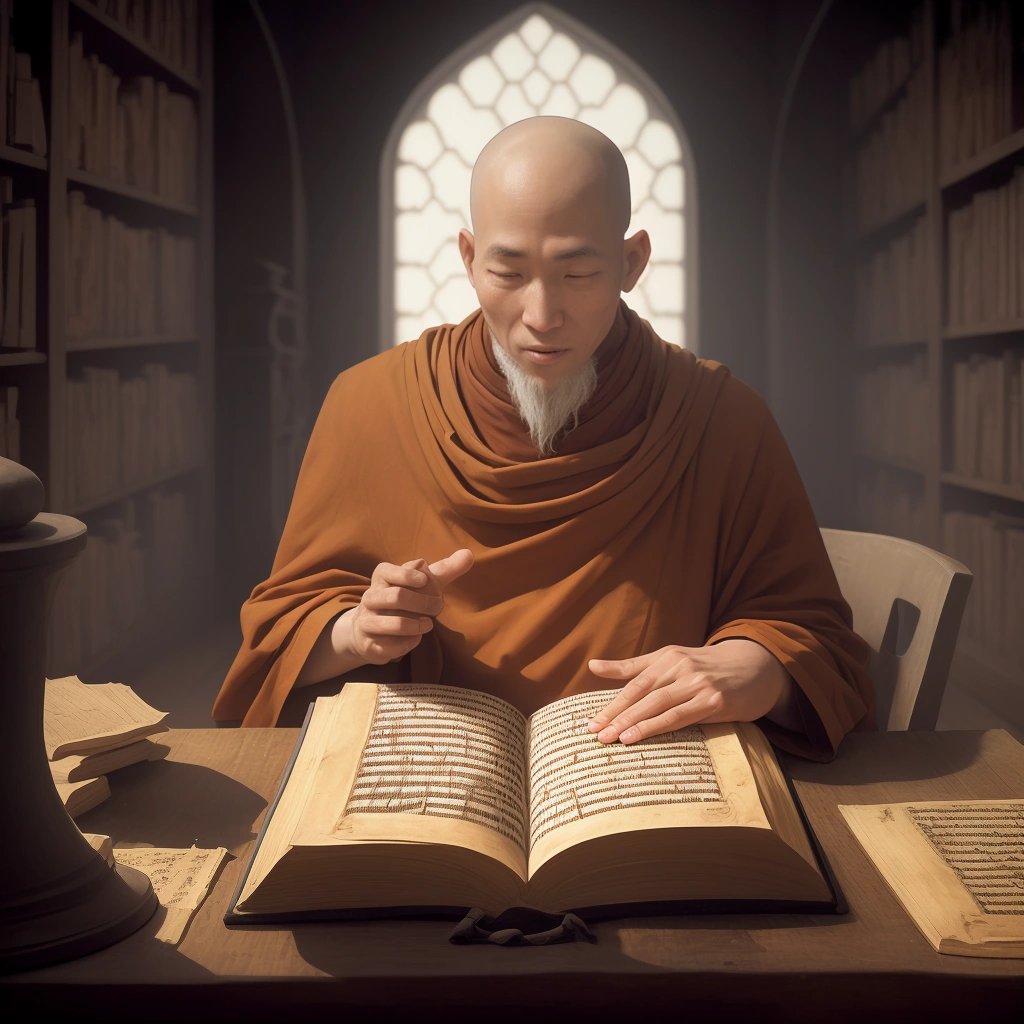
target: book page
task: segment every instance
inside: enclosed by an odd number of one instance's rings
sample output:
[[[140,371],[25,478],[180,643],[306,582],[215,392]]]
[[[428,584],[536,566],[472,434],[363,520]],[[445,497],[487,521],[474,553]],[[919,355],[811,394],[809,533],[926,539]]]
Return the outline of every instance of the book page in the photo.
[[[486,694],[454,686],[383,685],[378,688],[375,715],[338,828],[343,831],[356,818],[403,816],[406,820],[404,838],[437,841],[443,837],[450,824],[435,833],[410,819],[441,819],[449,823],[467,823],[487,828],[525,851],[526,823],[525,800],[525,720],[513,706]],[[362,839],[370,835],[396,837],[396,823],[381,824],[378,829],[364,821],[358,832]]]
[[[529,762],[531,766],[530,797],[530,838],[533,845],[555,828],[607,811],[682,803],[721,801],[721,791],[703,731],[695,726],[631,745],[601,743],[586,726],[595,712],[608,703],[609,694],[598,692],[568,697],[536,712],[531,718]]]
[[[346,685],[338,696],[316,698],[294,753],[294,763],[287,769],[283,787],[270,807],[237,898],[239,908],[260,889],[272,872],[302,840],[300,833],[306,833],[306,842],[327,842],[339,808],[343,805],[351,773],[350,762],[357,756],[366,735],[372,715],[373,693],[367,688]]]
[[[289,913],[305,910],[414,905],[478,906],[496,893],[517,894],[526,880],[524,721],[514,708],[498,699],[452,686],[387,685],[348,681],[338,696],[317,698],[280,795],[271,809],[234,903],[233,916]]]
[[[632,744],[604,744],[587,728],[587,722],[610,698],[605,690],[565,697],[532,715],[527,729],[530,776],[530,876],[564,848],[596,837],[635,830],[699,826],[744,826],[770,830],[771,826],[760,799],[747,755],[732,724],[708,724],[694,726]]]
[[[808,831],[771,744],[766,735],[756,723],[743,722],[733,724],[751,767],[765,813],[774,830],[786,844],[798,854],[804,861],[818,869],[818,861]]]
[[[112,748],[133,740],[167,730],[163,722],[168,713],[156,710],[140,698],[128,685],[119,683],[85,684],[76,675],[45,680],[44,705],[44,740],[48,758],[54,760],[75,753],[85,753]]]
[[[965,956],[1024,958],[1024,800],[931,801],[870,805],[839,805],[839,809],[853,833],[896,898],[923,935],[938,952]]]
[[[149,877],[157,899],[166,912],[155,937],[160,941],[175,944],[181,940],[189,923],[206,896],[216,874],[227,855],[227,848],[199,849],[194,846],[188,849],[141,847],[115,847],[112,854],[117,862],[142,871]]]

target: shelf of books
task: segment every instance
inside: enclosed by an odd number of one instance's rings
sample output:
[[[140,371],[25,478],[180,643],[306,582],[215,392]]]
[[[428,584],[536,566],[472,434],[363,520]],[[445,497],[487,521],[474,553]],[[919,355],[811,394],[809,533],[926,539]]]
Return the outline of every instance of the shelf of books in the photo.
[[[1018,622],[1024,606],[1024,44],[1024,12],[1007,0],[925,0],[902,10],[852,74],[848,90],[852,155],[848,175],[848,229],[854,266],[854,343],[858,349],[857,416],[859,513],[863,528],[899,534],[936,547],[962,560],[975,573],[953,674],[1003,715],[1024,723],[1024,632]]]
[[[0,106],[0,199],[4,237],[0,253],[0,453],[24,463],[44,481],[48,509],[81,518],[90,531],[85,552],[61,575],[55,594],[47,674],[101,681],[142,654],[153,655],[203,612],[203,595],[211,590],[200,574],[211,563],[213,530],[212,171],[211,27],[207,5],[193,0],[0,0],[0,78],[6,85],[6,103]]]

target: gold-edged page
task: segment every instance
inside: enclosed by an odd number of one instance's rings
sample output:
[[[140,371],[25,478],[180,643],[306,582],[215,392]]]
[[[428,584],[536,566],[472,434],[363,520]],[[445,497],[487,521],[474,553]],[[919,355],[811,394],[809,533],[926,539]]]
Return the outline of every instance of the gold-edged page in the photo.
[[[736,723],[735,727],[745,752],[759,790],[762,805],[773,828],[783,841],[789,846],[810,866],[820,874],[820,869],[808,832],[770,742],[765,734],[756,723]]]
[[[770,829],[746,755],[732,725],[696,725],[632,744],[604,744],[587,728],[588,720],[610,699],[606,690],[565,697],[534,713],[529,720],[530,812],[530,876],[561,852],[585,840],[607,835],[642,830],[700,826],[735,826]]]
[[[839,805],[849,827],[919,930],[939,952],[963,956],[1024,958],[1024,800],[924,801],[877,805]]]
[[[512,705],[491,695],[452,685],[384,684],[376,687],[376,706],[358,763],[339,763],[337,770],[349,772],[341,787],[346,796],[330,833],[335,841],[402,842],[460,847],[480,853],[499,862],[524,881],[526,872],[525,719]],[[327,748],[325,766],[333,754]]]
[[[339,695],[317,698],[293,765],[278,800],[273,807],[236,902],[236,909],[244,911],[246,902],[298,840],[297,832],[329,833],[336,819],[338,807],[343,806],[344,792],[323,768],[325,753],[330,743],[336,751],[339,743],[358,744],[360,733],[365,737],[373,711],[374,696],[371,688],[347,684]],[[321,814],[325,805],[334,808],[320,824],[307,818],[307,807],[315,796],[319,799],[318,810]],[[356,761],[359,747],[352,744],[348,749],[348,760]],[[336,753],[332,766],[343,775],[345,768],[338,766]]]

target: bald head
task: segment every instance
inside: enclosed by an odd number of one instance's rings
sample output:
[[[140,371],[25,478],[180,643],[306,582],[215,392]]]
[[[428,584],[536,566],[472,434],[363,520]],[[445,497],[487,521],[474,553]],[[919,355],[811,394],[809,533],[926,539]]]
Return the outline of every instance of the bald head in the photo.
[[[474,231],[478,231],[496,212],[506,210],[510,204],[523,207],[541,218],[561,209],[582,207],[587,210],[618,238],[622,238],[629,225],[631,204],[628,172],[622,153],[603,133],[575,119],[552,116],[536,116],[509,125],[490,140],[478,156],[471,179],[470,207]]]
[[[650,238],[642,228],[626,239],[631,213],[629,182],[625,160],[616,146],[600,132],[574,119],[542,115],[514,123],[495,136],[478,156],[471,182],[472,232],[464,227],[459,233],[459,251],[494,344],[549,397],[585,378],[587,367],[605,338],[612,346],[625,335],[626,321],[620,310],[621,294],[634,288],[650,257]]]

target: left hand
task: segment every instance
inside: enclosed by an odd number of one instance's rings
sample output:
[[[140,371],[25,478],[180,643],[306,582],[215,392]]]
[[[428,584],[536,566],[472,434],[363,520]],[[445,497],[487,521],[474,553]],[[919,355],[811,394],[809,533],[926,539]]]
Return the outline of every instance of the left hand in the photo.
[[[645,655],[616,661],[591,659],[588,667],[596,675],[606,678],[628,680],[615,698],[592,718],[589,727],[601,741],[631,743],[700,722],[753,721],[766,715],[785,726],[793,727],[795,683],[780,662],[765,648],[752,640],[732,638],[704,647],[669,646]]]

